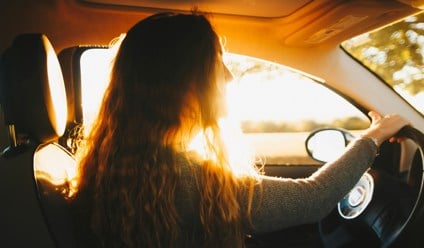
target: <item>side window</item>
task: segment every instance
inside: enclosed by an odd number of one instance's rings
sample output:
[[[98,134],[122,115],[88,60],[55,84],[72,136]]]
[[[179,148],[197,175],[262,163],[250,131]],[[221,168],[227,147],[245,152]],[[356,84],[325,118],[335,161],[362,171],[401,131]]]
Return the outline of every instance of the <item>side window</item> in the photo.
[[[97,48],[88,49],[81,54],[80,61],[80,76],[81,84],[80,89],[82,110],[82,114],[85,130],[88,130],[92,124],[99,108],[105,91],[108,85],[112,59],[112,53],[111,49],[102,48],[96,47]]]
[[[370,123],[368,117],[353,105],[320,82],[295,71],[274,63],[233,54],[227,54],[226,63],[229,68],[235,75],[236,80],[229,86],[229,103],[230,113],[240,122],[242,130],[251,142],[258,155],[262,157],[267,164],[281,164],[288,165],[317,164],[307,156],[304,143],[308,134],[315,129],[326,127],[336,127],[345,129],[355,133],[368,127]]]
[[[369,123],[368,117],[346,100],[328,88],[323,83],[306,76],[301,73],[271,62],[234,54],[226,53],[224,59],[227,66],[233,72],[235,80],[228,85],[228,105],[230,117],[238,122],[243,132],[258,156],[267,164],[280,165],[315,165],[319,164],[308,157],[304,143],[308,134],[315,129],[326,127],[337,127],[346,129],[354,133],[368,127]],[[93,48],[85,51],[80,58],[80,82],[81,98],[84,123],[85,128],[89,129],[90,125],[98,110],[109,79],[112,52],[108,49]]]

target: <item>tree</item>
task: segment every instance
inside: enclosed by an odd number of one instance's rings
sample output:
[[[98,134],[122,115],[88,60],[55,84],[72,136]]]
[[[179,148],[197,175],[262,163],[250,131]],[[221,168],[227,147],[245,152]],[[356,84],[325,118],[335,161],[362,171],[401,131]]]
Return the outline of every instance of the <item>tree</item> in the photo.
[[[343,47],[353,56],[378,75],[391,86],[396,90],[408,93],[409,95],[414,96],[424,91],[424,12],[415,16],[412,16],[379,30],[359,36],[343,43]]]

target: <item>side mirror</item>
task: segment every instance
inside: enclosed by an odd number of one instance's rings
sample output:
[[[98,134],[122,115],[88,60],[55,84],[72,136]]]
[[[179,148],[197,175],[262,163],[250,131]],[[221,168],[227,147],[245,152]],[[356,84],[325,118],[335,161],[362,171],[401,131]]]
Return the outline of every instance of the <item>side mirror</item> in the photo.
[[[313,132],[308,136],[305,142],[307,152],[310,157],[317,161],[322,162],[328,162],[334,160],[340,156],[344,151],[345,147],[356,137],[346,131],[341,129],[331,128],[326,129],[320,129]]]

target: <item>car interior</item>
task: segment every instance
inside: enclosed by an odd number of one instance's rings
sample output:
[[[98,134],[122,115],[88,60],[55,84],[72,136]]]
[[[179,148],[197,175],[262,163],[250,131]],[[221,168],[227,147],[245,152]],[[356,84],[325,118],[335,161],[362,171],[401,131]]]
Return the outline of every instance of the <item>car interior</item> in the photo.
[[[384,114],[400,113],[412,123],[400,131],[398,135],[406,138],[401,144],[384,142],[370,169],[346,197],[342,199],[329,216],[317,223],[311,223],[273,232],[246,236],[246,247],[423,247],[424,241],[421,232],[424,221],[424,162],[423,158],[424,136],[424,112],[385,82],[383,78],[362,64],[341,45],[345,41],[369,32],[382,29],[411,16],[424,15],[424,0],[295,0],[291,1],[203,0],[162,1],[146,0],[27,0],[0,2],[0,147],[2,151],[0,158],[0,247],[76,247],[68,202],[64,196],[76,172],[77,164],[74,156],[79,142],[78,128],[88,128],[90,121],[101,101],[113,55],[114,41],[140,20],[152,14],[165,11],[187,13],[194,9],[205,11],[222,40],[226,55],[225,62],[237,78],[242,78],[234,88],[246,81],[253,89],[230,92],[229,98],[240,100],[232,105],[247,138],[260,156],[258,160],[266,175],[279,177],[302,178],[309,176],[323,164],[338,155],[370,122],[367,111],[374,110]],[[418,85],[417,95],[424,90],[424,65],[421,64]],[[420,27],[421,46],[413,48],[421,54],[424,62],[424,28]],[[271,74],[284,77],[270,82],[264,82]],[[255,113],[267,122],[248,119]],[[338,118],[347,116],[345,121],[327,121],[331,117]],[[94,109],[90,109],[87,99],[94,100]],[[299,113],[311,116],[315,119],[303,119]],[[288,116],[280,109],[289,109]],[[280,88],[271,88],[277,83]],[[261,81],[253,85],[252,80]],[[268,101],[270,105],[259,104]]]
[[[21,246],[52,247],[69,247],[73,244],[72,233],[66,202],[61,193],[66,187],[67,172],[75,169],[75,161],[70,152],[55,142],[65,129],[67,108],[65,93],[65,87],[59,62],[51,43],[45,35],[39,34],[24,34],[17,37],[11,47],[2,56],[2,105],[5,121],[9,128],[10,145],[3,152],[1,158],[2,170],[1,177],[2,185],[1,196],[7,199],[4,203],[5,210],[1,214],[1,229],[6,231],[5,236],[2,235],[2,244],[8,247]]]

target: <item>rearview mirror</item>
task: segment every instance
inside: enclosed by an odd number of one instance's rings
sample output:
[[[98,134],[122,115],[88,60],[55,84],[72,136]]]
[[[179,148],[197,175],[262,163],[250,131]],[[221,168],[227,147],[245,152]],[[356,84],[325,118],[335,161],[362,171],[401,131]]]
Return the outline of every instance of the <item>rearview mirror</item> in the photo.
[[[346,131],[341,129],[330,128],[328,129],[320,129],[313,132],[309,135],[305,142],[307,152],[310,157],[317,161],[322,162],[328,162],[334,160],[340,156],[344,152],[346,145],[355,138],[353,135]]]

